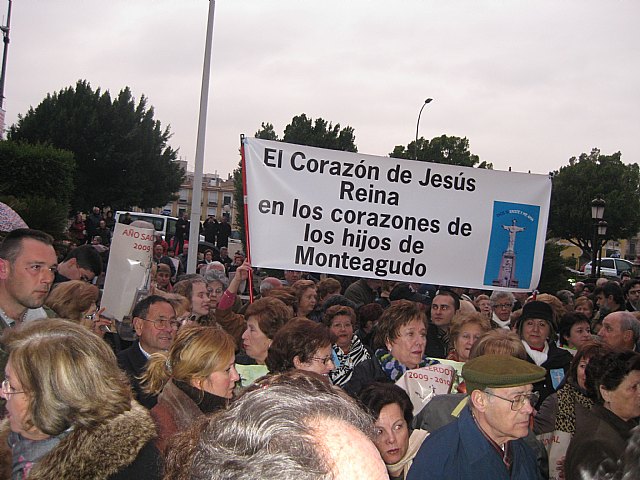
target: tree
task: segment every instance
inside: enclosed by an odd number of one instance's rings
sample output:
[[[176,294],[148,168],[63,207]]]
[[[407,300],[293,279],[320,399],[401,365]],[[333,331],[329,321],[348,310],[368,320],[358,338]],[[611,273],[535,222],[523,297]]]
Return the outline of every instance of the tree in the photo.
[[[57,149],[49,146],[3,141],[0,145],[0,163],[3,167],[3,173],[0,177],[0,199],[14,209],[30,227],[45,231],[59,239],[64,238],[64,232],[69,211],[69,205],[74,185],[75,163],[72,152]]]
[[[579,247],[591,258],[592,250],[593,222],[591,218],[591,201],[600,195],[606,202],[604,219],[607,223],[606,240],[628,238],[636,234],[640,229],[640,170],[637,164],[625,165],[621,160],[621,153],[617,152],[611,155],[604,155],[595,147],[590,154],[582,153],[578,158],[572,157],[569,161],[569,165],[561,167],[559,171],[553,172],[553,185],[549,218],[549,236],[564,239]]]
[[[540,279],[538,289],[541,293],[549,293],[554,295],[557,291],[570,288],[570,284],[568,280],[568,271],[566,268],[571,261],[570,259],[565,259],[560,255],[564,247],[552,241],[547,241],[545,244],[543,261]]]
[[[64,204],[69,204],[74,187],[75,161],[71,152],[43,145],[33,145],[4,140],[0,144],[0,163],[3,167],[3,172],[0,178],[0,195],[10,195],[20,199],[30,195],[38,195],[55,199]]]
[[[179,189],[184,173],[175,161],[177,152],[167,145],[170,135],[169,128],[162,129],[159,121],[155,120],[153,107],[147,108],[147,100],[144,94],[136,105],[128,86],[120,91],[116,99],[112,101],[109,92],[94,91],[87,81],[79,80],[76,85],[47,96],[35,109],[31,108],[24,116],[20,115],[17,123],[10,128],[9,139],[33,143],[44,143],[73,152],[76,161],[75,186],[71,201],[72,208],[88,211],[93,205],[110,205],[115,209],[137,206],[143,208],[159,207],[171,200]]]
[[[436,137],[429,141],[422,137],[417,141],[417,160],[443,164],[490,169],[494,168],[492,164],[485,161],[481,162],[478,156],[473,154],[469,151],[469,142],[467,138],[462,138],[453,136],[441,135],[440,137]],[[405,147],[402,145],[397,145],[389,155],[392,158],[416,159],[416,142],[412,141]]]

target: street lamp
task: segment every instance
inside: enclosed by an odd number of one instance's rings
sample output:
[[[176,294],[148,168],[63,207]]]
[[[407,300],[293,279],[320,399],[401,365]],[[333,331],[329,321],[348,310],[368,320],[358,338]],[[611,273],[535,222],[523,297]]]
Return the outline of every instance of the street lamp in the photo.
[[[417,120],[416,131],[414,149],[414,159],[417,160],[418,142],[418,136],[419,126],[421,114],[424,108],[428,103],[432,102],[432,98],[427,98],[424,102],[419,112],[418,118]]]
[[[603,220],[600,220],[597,225],[598,235],[599,238],[603,238],[606,236],[607,228],[607,222]],[[601,246],[599,242],[598,243],[598,251],[600,252],[599,256],[597,276],[600,277],[601,271],[601,263],[602,257]]]
[[[592,263],[591,274],[595,279],[599,274],[599,267],[597,272],[595,267],[599,265],[598,259],[599,243],[599,235],[600,225],[599,225],[603,218],[606,202],[599,196],[591,202],[591,217],[593,221],[593,230],[592,253]],[[605,221],[604,229],[606,234],[606,223]]]

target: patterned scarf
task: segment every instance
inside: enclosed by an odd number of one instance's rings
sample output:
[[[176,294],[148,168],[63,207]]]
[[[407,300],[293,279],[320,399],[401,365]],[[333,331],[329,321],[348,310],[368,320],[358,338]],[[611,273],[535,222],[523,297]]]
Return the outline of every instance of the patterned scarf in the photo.
[[[27,478],[32,467],[60,443],[61,440],[69,433],[70,429],[57,436],[51,437],[41,440],[30,440],[15,432],[10,432],[8,439],[8,444],[12,451],[12,480],[22,480]]]
[[[374,355],[379,362],[383,370],[392,381],[397,381],[408,369],[405,365],[401,363],[387,350],[381,347],[380,349],[376,350]],[[433,365],[441,363],[437,360],[424,356],[416,368],[420,368],[429,365]]]
[[[594,402],[590,399],[577,387],[568,382],[564,386],[557,391],[558,403],[558,410],[556,415],[555,430],[566,432],[575,435],[575,406],[577,402],[589,410],[593,406]]]
[[[348,382],[353,374],[353,370],[357,364],[370,358],[369,353],[359,339],[357,335],[354,334],[352,338],[351,345],[348,353],[345,353],[338,345],[334,344],[332,347],[335,354],[338,359],[338,364],[335,370],[330,372],[330,378],[333,384],[338,386],[342,386]]]

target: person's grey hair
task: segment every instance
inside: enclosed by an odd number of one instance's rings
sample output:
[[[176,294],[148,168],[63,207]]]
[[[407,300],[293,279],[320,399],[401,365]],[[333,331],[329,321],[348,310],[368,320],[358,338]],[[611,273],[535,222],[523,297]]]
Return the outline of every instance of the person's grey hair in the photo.
[[[169,452],[165,480],[179,479],[214,478],[218,480],[252,480],[256,478],[277,478],[283,480],[331,480],[335,478],[334,465],[328,451],[330,439],[324,441],[317,431],[323,428],[323,421],[337,421],[356,427],[371,439],[373,428],[373,419],[351,399],[317,375],[296,371],[264,378],[255,384],[226,410],[221,411],[176,438]]]
[[[631,312],[625,311],[619,312],[613,312],[619,315],[620,321],[620,327],[622,331],[631,330],[633,335],[633,343],[636,344],[640,339],[640,322]]]
[[[574,294],[568,290],[561,290],[557,292],[555,296],[565,305],[567,305],[571,304],[574,298]]]
[[[228,287],[229,281],[225,274],[223,272],[212,269],[210,269],[205,272],[203,276],[207,283],[214,282],[212,281],[217,281],[221,283],[225,289]]]
[[[498,303],[501,299],[507,299],[511,302],[509,303],[514,303],[515,299],[514,295],[510,292],[506,291],[493,291],[490,297],[490,301],[492,306],[493,306]]]

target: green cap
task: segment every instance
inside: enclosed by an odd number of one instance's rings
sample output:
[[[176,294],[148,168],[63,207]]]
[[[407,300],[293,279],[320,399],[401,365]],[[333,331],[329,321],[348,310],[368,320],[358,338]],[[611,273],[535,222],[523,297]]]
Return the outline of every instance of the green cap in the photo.
[[[474,390],[483,390],[486,388],[505,388],[532,384],[543,380],[546,375],[546,370],[534,364],[509,355],[501,355],[487,354],[472,359],[465,363],[462,370],[462,374],[469,394]]]

